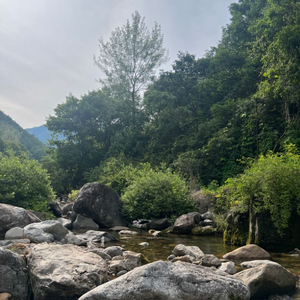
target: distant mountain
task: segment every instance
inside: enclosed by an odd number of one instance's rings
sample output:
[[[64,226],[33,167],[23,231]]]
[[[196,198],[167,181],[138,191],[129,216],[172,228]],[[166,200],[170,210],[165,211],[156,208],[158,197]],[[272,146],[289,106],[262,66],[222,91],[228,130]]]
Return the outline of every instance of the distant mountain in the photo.
[[[34,136],[26,131],[7,115],[0,110],[0,139],[1,144],[0,150],[9,148],[20,151],[27,151],[32,158],[36,159],[40,159],[46,155],[45,149],[45,145]]]
[[[41,125],[41,126],[30,128],[28,128],[25,130],[31,134],[32,134],[42,142],[45,144],[48,142],[48,139],[51,139],[51,134],[49,130],[47,129],[45,125]]]
[[[47,143],[50,138],[51,140],[51,132],[47,129],[45,125],[41,125],[41,126],[30,128],[25,129],[31,134],[32,134],[42,142],[45,144]],[[59,141],[60,140],[63,139],[63,136],[58,136]]]

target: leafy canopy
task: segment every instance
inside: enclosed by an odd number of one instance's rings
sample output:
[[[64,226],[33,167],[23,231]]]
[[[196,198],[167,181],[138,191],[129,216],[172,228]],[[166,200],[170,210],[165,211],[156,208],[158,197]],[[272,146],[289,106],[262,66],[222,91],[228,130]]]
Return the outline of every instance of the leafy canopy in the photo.
[[[6,156],[0,154],[0,202],[8,204],[38,211],[43,211],[47,210],[47,202],[53,199],[54,195],[46,172],[38,162],[34,160],[30,160],[27,156],[23,155],[18,157],[13,154]]]

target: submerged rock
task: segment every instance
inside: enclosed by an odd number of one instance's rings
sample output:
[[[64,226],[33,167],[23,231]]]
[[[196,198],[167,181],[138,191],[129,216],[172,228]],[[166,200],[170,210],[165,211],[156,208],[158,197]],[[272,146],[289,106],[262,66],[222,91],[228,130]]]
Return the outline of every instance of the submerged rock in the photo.
[[[99,299],[104,300],[127,300],[150,299],[179,300],[196,300],[200,299],[221,300],[237,299],[244,300],[248,300],[250,295],[248,289],[241,280],[229,275],[220,275],[209,268],[181,262],[172,263],[168,262],[158,261],[135,269],[114,280],[104,284],[92,290],[78,299],[81,300],[95,300]]]

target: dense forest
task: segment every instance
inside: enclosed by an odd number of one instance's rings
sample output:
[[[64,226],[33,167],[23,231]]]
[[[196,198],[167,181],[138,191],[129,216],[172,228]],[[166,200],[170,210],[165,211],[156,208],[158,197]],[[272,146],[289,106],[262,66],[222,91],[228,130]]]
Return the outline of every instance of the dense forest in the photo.
[[[48,145],[47,154],[40,161],[49,174],[52,186],[57,195],[66,194],[78,189],[87,182],[100,181],[112,186],[122,196],[127,213],[133,218],[139,216],[131,210],[134,197],[140,199],[138,212],[145,212],[143,205],[153,197],[159,197],[164,186],[169,188],[175,204],[179,195],[185,202],[174,214],[192,209],[192,204],[183,196],[189,191],[203,189],[214,190],[215,212],[221,214],[236,206],[239,213],[246,214],[249,235],[238,236],[227,230],[227,239],[239,239],[238,243],[257,242],[253,236],[255,220],[263,214],[271,219],[277,235],[283,236],[289,226],[297,224],[300,207],[298,203],[300,186],[297,179],[300,162],[298,151],[300,144],[300,2],[295,0],[240,0],[230,5],[231,21],[223,30],[223,35],[218,45],[208,50],[204,57],[196,58],[193,54],[180,52],[170,71],[162,71],[157,75],[156,70],[167,58],[167,52],[163,45],[163,36],[159,25],[155,24],[151,31],[145,27],[144,19],[136,11],[124,27],[116,29],[107,43],[99,39],[99,56],[95,55],[94,61],[106,77],[99,82],[99,90],[91,91],[79,98],[70,94],[65,101],[56,107],[53,115],[48,118],[46,126],[54,134]],[[156,191],[149,190],[141,196],[137,187],[146,188],[147,184],[156,187]],[[182,186],[181,191],[175,189],[178,185]],[[161,217],[157,211],[153,217]]]
[[[126,163],[150,162],[153,167],[165,163],[184,176],[195,189],[212,183],[222,184],[230,177],[237,175],[244,167],[240,160],[247,157],[254,158],[269,151],[278,152],[287,141],[300,147],[299,114],[299,79],[300,41],[299,35],[300,23],[300,5],[299,1],[275,0],[241,0],[230,5],[231,21],[223,30],[223,36],[217,47],[211,48],[203,58],[198,59],[192,54],[179,52],[177,60],[173,63],[171,71],[161,72],[157,78],[153,76],[147,84],[143,93],[134,89],[135,102],[131,98],[132,91],[123,91],[117,84],[102,84],[101,90],[89,92],[80,98],[69,95],[64,103],[58,105],[53,116],[49,117],[47,123],[48,128],[55,133],[65,135],[65,140],[52,140],[50,149],[51,161],[56,163],[65,184],[57,192],[79,187],[88,180],[96,180],[106,162],[113,158],[120,158]]]

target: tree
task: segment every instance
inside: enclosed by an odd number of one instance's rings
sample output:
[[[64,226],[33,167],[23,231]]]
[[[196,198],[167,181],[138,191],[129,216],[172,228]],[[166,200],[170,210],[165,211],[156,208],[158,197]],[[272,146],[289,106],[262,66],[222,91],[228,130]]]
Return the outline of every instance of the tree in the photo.
[[[112,33],[109,41],[105,43],[102,37],[99,41],[99,49],[100,53],[98,57],[94,56],[95,63],[104,73],[107,78],[99,82],[112,88],[112,90],[130,104],[132,115],[133,125],[135,125],[137,102],[137,97],[139,93],[155,73],[155,69],[163,63],[167,61],[167,50],[163,46],[163,37],[160,26],[156,22],[150,33],[146,26],[144,20],[137,11],[132,16],[132,24],[127,19],[127,23],[122,27],[117,27]]]

